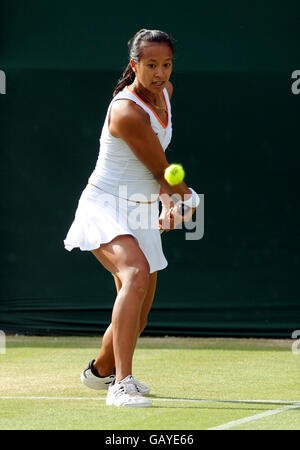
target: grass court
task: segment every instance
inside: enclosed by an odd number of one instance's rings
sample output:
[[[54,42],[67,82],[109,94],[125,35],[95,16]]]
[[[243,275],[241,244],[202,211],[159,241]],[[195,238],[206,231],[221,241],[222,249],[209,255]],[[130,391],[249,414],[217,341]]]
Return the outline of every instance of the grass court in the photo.
[[[151,387],[152,408],[118,408],[105,406],[106,391],[97,391],[86,388],[80,381],[80,374],[90,360],[96,357],[100,343],[100,338],[90,337],[6,336],[6,353],[0,355],[0,430],[219,430],[223,429],[238,430],[300,430],[300,394],[299,383],[300,355],[292,352],[293,339],[153,337],[143,337],[139,339],[134,358],[134,376]]]

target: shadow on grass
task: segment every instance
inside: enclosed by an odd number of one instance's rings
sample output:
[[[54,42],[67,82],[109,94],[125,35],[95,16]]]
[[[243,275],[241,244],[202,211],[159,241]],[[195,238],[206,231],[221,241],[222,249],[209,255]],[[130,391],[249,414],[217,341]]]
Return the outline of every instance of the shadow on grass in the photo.
[[[296,402],[280,401],[273,400],[268,401],[268,400],[263,401],[253,400],[237,400],[231,399],[233,400],[217,399],[202,399],[188,398],[180,397],[182,398],[174,397],[160,396],[154,395],[150,395],[149,398],[159,401],[168,403],[169,402],[186,402],[191,404],[196,403],[218,403],[246,405],[268,405],[276,407],[277,406],[291,405]],[[245,407],[247,408],[240,408],[242,409],[257,410],[256,408]],[[258,408],[263,410],[264,408]],[[232,408],[235,409],[240,409],[238,408]]]

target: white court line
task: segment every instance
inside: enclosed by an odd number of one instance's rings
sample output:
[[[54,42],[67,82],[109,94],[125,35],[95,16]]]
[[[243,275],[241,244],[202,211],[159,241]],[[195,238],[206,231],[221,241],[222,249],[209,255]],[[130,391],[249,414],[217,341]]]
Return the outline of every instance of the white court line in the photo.
[[[291,406],[287,406],[283,408],[278,408],[274,410],[269,410],[265,412],[258,414],[246,417],[233,421],[214,427],[207,429],[210,430],[227,430],[227,429],[235,427],[239,425],[247,423],[251,421],[257,420],[273,415],[293,409],[300,408],[300,403]]]
[[[150,400],[154,401],[163,402],[182,402],[199,403],[203,402],[222,403],[238,403],[261,404],[284,404],[289,405],[293,404],[300,405],[299,400],[236,400],[204,399],[197,399],[175,398],[167,398],[153,397],[149,396]],[[33,400],[64,400],[87,401],[91,400],[94,401],[105,401],[107,397],[65,397],[43,396],[0,396],[0,400],[12,399]]]

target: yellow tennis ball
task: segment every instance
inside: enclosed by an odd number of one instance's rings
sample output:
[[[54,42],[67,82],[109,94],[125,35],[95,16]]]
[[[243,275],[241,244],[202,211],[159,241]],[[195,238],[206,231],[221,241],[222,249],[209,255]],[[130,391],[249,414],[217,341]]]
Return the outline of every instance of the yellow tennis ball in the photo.
[[[165,179],[171,186],[176,185],[182,182],[184,178],[185,174],[185,172],[181,164],[171,164],[166,170],[165,168],[164,177]]]

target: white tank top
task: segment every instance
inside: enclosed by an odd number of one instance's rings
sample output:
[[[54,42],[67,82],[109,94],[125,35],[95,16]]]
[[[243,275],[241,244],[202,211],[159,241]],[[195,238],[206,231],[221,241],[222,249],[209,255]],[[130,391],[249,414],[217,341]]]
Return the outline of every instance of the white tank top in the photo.
[[[120,99],[125,99],[132,100],[146,111],[149,115],[152,128],[157,135],[163,149],[165,151],[171,140],[172,135],[171,108],[168,93],[166,87],[163,91],[164,100],[166,104],[168,115],[168,122],[166,127],[153,110],[147,105],[134,93],[126,87],[114,97],[109,106],[100,139],[100,149],[96,166],[88,181],[104,191],[123,198],[127,194],[125,198],[143,201],[154,201],[158,196],[160,187],[153,175],[145,165],[138,159],[124,140],[112,136],[109,131],[109,114],[113,102]]]

